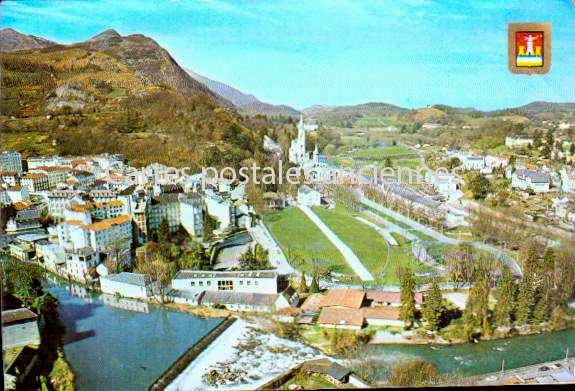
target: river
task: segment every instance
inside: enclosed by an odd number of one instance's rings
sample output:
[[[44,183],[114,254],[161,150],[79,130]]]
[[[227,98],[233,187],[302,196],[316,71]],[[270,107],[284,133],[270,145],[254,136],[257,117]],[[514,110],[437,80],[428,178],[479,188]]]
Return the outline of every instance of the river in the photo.
[[[216,326],[222,319],[206,319],[133,300],[121,299],[111,296],[87,292],[81,285],[56,283],[43,281],[44,288],[59,299],[61,320],[66,328],[64,343],[66,357],[76,376],[76,388],[81,391],[102,390],[144,390],[192,345]]]
[[[195,316],[132,300],[119,300],[115,297],[87,292],[81,285],[62,283],[58,285],[45,281],[45,288],[59,299],[62,320],[66,327],[64,351],[76,375],[77,390],[144,390],[174,361],[189,347],[219,323],[221,319],[204,319]],[[436,365],[441,372],[445,373],[457,370],[466,375],[476,375],[500,370],[505,359],[505,369],[509,369],[564,358],[568,347],[570,356],[575,356],[575,328],[564,331],[469,344],[448,346],[371,345],[372,357],[374,361],[390,362],[402,358],[418,357]]]
[[[575,328],[562,331],[524,336],[519,336],[507,339],[480,342],[475,344],[468,344],[444,346],[414,345],[371,345],[372,356],[375,360],[390,361],[398,359],[419,357],[428,362],[435,364],[440,372],[445,373],[457,371],[465,375],[475,375],[499,371],[502,367],[504,360],[504,369],[511,369],[564,358],[568,350],[569,357],[575,356]]]

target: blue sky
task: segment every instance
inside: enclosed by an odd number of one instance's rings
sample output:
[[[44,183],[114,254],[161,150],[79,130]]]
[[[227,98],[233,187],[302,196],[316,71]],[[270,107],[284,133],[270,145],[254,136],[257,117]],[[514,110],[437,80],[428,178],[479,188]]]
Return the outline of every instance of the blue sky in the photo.
[[[313,104],[343,105],[379,101],[407,107],[421,107],[438,103],[488,110],[516,106],[537,100],[575,103],[575,7],[571,0],[372,0],[368,1],[352,0],[145,0],[6,0],[0,6],[2,26],[65,43],[85,40],[108,28],[113,28],[123,35],[141,33],[151,37],[168,50],[181,65],[203,75],[229,84],[270,103],[291,105],[300,109]],[[550,72],[543,76],[512,75],[507,70],[507,22],[551,22],[553,26],[553,64]]]

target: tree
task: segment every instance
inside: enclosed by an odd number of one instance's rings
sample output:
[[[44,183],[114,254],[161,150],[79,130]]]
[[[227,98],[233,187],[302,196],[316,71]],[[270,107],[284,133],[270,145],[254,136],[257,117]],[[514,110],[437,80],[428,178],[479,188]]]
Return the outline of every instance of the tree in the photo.
[[[570,147],[569,151],[571,155],[575,155],[575,142],[572,142],[570,146]]]
[[[385,160],[384,165],[386,168],[393,168],[393,164],[391,158],[387,157]]]
[[[174,270],[174,269],[164,254],[157,250],[146,254],[138,259],[137,266],[137,270],[145,275],[147,283],[153,283],[160,297],[160,301],[163,305],[165,301],[165,293],[171,282]]]
[[[309,288],[309,293],[311,294],[318,293],[320,292],[319,283],[319,278],[317,273],[315,273],[313,277],[312,281]]]
[[[489,334],[490,328],[488,314],[489,280],[487,276],[481,275],[475,282],[470,290],[463,316],[464,334],[468,340],[473,340],[480,331],[484,335]]]
[[[495,294],[497,301],[494,312],[494,321],[497,326],[510,326],[512,322],[512,316],[514,308],[515,296],[516,288],[510,268],[505,265],[501,278],[499,279]]]
[[[305,275],[306,274],[302,272],[302,273],[299,285],[299,292],[300,294],[304,293],[308,293],[309,289],[308,289],[306,280]]]
[[[249,270],[270,269],[268,251],[263,248],[260,244],[256,244],[256,245],[248,249],[245,253],[240,256],[240,267],[244,270]]]
[[[536,297],[535,298],[536,291],[535,278],[538,256],[538,252],[536,247],[532,246],[529,251],[529,255],[524,267],[522,280],[519,285],[519,290],[517,302],[516,319],[519,324],[524,324],[528,323],[532,316]]]
[[[415,282],[413,274],[411,270],[407,268],[403,268],[399,270],[400,284],[400,297],[401,303],[400,314],[400,318],[405,324],[407,328],[411,328],[416,318],[415,299]]]
[[[204,213],[203,225],[204,231],[204,238],[207,242],[208,241],[213,237],[213,232],[217,227],[217,222],[209,213],[205,212]]]
[[[443,309],[442,300],[442,296],[440,288],[437,279],[434,279],[432,283],[431,291],[425,302],[424,307],[423,314],[428,323],[428,327],[432,330],[437,330],[440,328],[441,324]]]
[[[476,200],[484,200],[487,196],[492,190],[491,182],[482,174],[478,174],[473,177],[469,184],[469,188],[473,194],[473,198]]]
[[[164,217],[161,221],[158,230],[158,241],[163,243],[168,241],[170,234],[169,224],[168,219]]]

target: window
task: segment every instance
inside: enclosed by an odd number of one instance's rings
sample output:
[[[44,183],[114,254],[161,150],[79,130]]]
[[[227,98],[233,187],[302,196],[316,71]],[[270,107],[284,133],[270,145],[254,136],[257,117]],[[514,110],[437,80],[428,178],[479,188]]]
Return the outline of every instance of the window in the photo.
[[[243,285],[243,282],[245,281],[241,280],[239,282],[240,285]]]
[[[200,281],[199,284],[199,286],[203,286],[203,281]]]
[[[195,286],[195,282],[193,280],[191,283],[191,286]]]
[[[207,286],[211,286],[211,281],[207,281]]]
[[[233,281],[229,280],[219,280],[218,283],[218,290],[233,290]]]

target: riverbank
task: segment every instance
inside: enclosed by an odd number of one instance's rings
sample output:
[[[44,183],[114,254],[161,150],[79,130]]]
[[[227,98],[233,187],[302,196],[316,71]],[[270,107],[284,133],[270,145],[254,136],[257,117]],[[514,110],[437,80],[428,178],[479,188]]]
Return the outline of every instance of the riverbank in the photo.
[[[198,388],[203,389],[216,389],[222,386],[229,390],[253,389],[258,387],[301,362],[312,359],[325,357],[322,352],[298,342],[278,337],[259,329],[255,324],[239,318],[235,323],[224,332],[189,365],[165,390],[180,391]]]

